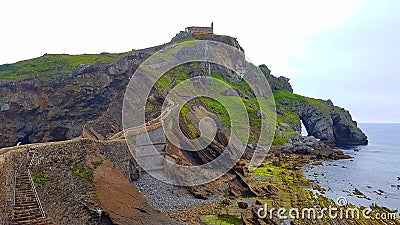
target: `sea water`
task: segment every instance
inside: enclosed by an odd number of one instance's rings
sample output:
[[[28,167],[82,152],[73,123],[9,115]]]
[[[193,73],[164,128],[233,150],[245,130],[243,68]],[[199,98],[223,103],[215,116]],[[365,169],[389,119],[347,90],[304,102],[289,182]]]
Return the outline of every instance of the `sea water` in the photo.
[[[365,146],[349,146],[341,148],[345,153],[354,157],[353,159],[339,160],[324,162],[324,166],[308,166],[304,168],[306,177],[312,180],[317,180],[319,185],[327,190],[325,195],[335,200],[341,197],[345,197],[350,204],[368,206],[373,203],[393,209],[398,209],[400,212],[400,124],[359,124],[359,127],[368,135],[369,144]],[[356,196],[352,194],[355,188],[363,193],[365,197]],[[360,150],[354,152],[354,147]]]

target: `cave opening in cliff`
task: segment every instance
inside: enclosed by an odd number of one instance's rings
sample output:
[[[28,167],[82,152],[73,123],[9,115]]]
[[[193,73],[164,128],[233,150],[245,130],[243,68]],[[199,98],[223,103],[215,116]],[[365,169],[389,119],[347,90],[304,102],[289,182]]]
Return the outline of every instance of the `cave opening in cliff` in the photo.
[[[16,143],[14,144],[17,145],[19,144],[20,145],[30,144],[29,134],[27,134],[23,137],[18,139]]]

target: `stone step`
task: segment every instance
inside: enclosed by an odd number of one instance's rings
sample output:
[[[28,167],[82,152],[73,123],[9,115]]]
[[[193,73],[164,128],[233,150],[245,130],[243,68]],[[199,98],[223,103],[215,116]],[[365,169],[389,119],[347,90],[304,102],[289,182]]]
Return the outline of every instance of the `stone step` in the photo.
[[[21,203],[15,204],[14,208],[19,207],[21,207],[16,209],[18,209],[32,207],[38,207],[38,204],[35,202],[30,202],[28,203]]]
[[[17,176],[16,180],[23,183],[25,182],[29,182],[30,181],[29,177],[26,177],[22,178],[18,176]]]
[[[33,197],[32,199],[28,199],[18,200],[15,201],[15,205],[23,206],[28,204],[29,206],[29,204],[33,205],[37,205],[37,203]]]
[[[149,154],[151,155],[140,156],[136,156],[136,161],[138,161],[142,167],[149,168],[156,166],[163,166],[165,163],[165,157],[161,155],[155,154]]]
[[[16,187],[16,192],[23,192],[21,193],[28,192],[32,192],[32,190],[31,186],[25,186],[23,187]]]
[[[35,197],[33,196],[23,195],[25,196],[16,197],[16,201],[36,201]]]
[[[34,195],[34,192],[32,191],[23,191],[25,192],[16,191],[16,196],[23,196],[30,195]]]
[[[44,225],[55,225],[55,224],[51,218],[47,217],[45,219],[41,219],[31,220],[20,221],[17,223],[15,224],[27,224]]]
[[[14,207],[14,210],[37,210],[40,208],[37,206],[27,206],[23,207]]]
[[[23,207],[32,206],[36,206],[38,205],[36,201],[35,201],[29,200],[31,201],[17,201],[15,202],[15,206]]]
[[[24,192],[20,191],[16,191],[16,195],[17,197],[20,196],[34,195],[34,192],[32,191],[22,191]]]
[[[31,189],[32,187],[31,183],[29,182],[30,183],[22,184],[16,184],[18,185],[14,187],[17,189]]]
[[[151,152],[147,153],[135,154],[135,157],[144,157],[151,156],[160,155],[164,155],[167,153],[164,151],[160,151],[162,152]]]
[[[144,143],[137,144],[136,143],[135,148],[138,147],[149,146],[162,145],[166,145],[166,142],[142,142]]]
[[[146,168],[147,171],[151,171],[164,170],[164,166],[158,166],[156,167]]]
[[[28,215],[24,216],[19,216],[14,218],[13,220],[17,222],[26,220],[30,220],[37,219],[41,217],[41,215]]]
[[[15,208],[14,206],[14,212],[29,212],[37,210],[39,210],[39,207],[24,208]]]
[[[29,225],[27,224],[32,225],[36,225],[40,224],[44,225],[49,224],[55,224],[53,223],[43,223],[39,222],[36,220],[25,220],[23,221],[19,221],[16,223],[13,224],[18,225],[26,225],[24,224]]]
[[[33,193],[28,193],[30,194],[16,194],[16,198],[18,199],[19,198],[23,198],[30,197],[35,198],[35,197]]]
[[[37,202],[33,199],[28,199],[24,200],[16,200],[15,205],[18,206],[33,205],[37,205]]]
[[[32,190],[31,186],[27,187],[29,186],[26,187],[16,188],[16,192],[32,192]]]
[[[27,201],[31,202],[36,201],[36,199],[33,195],[32,197],[28,196],[24,196],[22,197],[18,197],[16,198],[16,202],[21,203],[27,202]]]
[[[16,204],[14,205],[19,206],[34,205],[37,205],[37,202],[34,200],[29,200],[31,201],[16,202]]]
[[[14,210],[14,215],[18,215],[28,213],[26,214],[33,213],[40,213],[40,212],[39,208],[31,208],[29,209],[22,209]]]
[[[14,218],[15,221],[19,221],[20,218],[20,220],[31,219],[37,219],[42,217],[41,213],[32,213],[28,214],[23,214],[15,215]]]
[[[35,224],[35,221],[33,220],[27,219],[29,220],[25,220],[16,222],[14,221],[13,225],[17,225],[30,224]]]
[[[153,145],[149,144],[151,145],[147,145],[135,146],[134,148],[134,152],[137,154],[142,154],[148,152],[155,151],[162,152],[160,151],[165,151],[165,144],[155,145]]]
[[[34,192],[30,190],[28,191],[16,191],[16,196],[21,196],[30,195],[34,195]]]
[[[36,225],[55,225],[55,223],[51,220],[47,221],[41,221],[36,223]]]
[[[32,189],[28,189],[30,190],[27,189],[25,190],[15,190],[15,193],[22,194],[29,193],[33,193]]]
[[[33,195],[31,196],[26,195],[22,196],[16,197],[16,201],[28,201],[26,200],[36,201],[35,197]]]
[[[37,210],[40,208],[37,206],[31,206],[27,207],[29,206],[25,207],[16,207],[18,206],[14,207],[14,210],[27,210],[31,209],[33,210]]]

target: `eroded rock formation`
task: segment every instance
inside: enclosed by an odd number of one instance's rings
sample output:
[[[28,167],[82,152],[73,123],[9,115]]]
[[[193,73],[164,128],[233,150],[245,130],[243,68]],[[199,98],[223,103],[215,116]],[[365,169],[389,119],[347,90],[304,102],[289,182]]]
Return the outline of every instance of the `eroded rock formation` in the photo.
[[[290,127],[284,129],[287,130],[293,130],[301,133],[301,123],[302,121],[308,133],[308,135],[313,136],[330,145],[364,145],[368,143],[367,136],[357,127],[357,123],[352,118],[349,111],[334,105],[331,100],[326,100],[314,99],[294,94],[288,78],[282,77],[278,77],[273,76],[267,66],[261,64],[260,68],[266,77],[271,87],[272,91],[278,93],[275,98],[277,109],[277,113],[281,116],[286,118],[295,116],[295,121],[291,121]]]
[[[48,77],[41,77],[36,74],[20,80],[10,81],[0,81],[0,119],[2,123],[0,127],[0,147],[14,146],[19,142],[23,144],[30,143],[66,140],[81,136],[86,123],[86,134],[100,140],[122,128],[120,121],[120,107],[125,89],[130,77],[141,62],[163,46],[157,46],[150,48],[133,52],[119,60],[107,64],[83,64],[79,66],[71,73],[60,72],[54,76]],[[325,105],[329,108],[328,112],[305,101],[299,101],[291,108],[304,123],[310,135],[314,136],[330,144],[346,145],[367,144],[367,138],[352,120],[349,112],[333,105],[330,101],[325,101]],[[261,69],[267,77],[273,91],[284,91],[289,92],[293,91],[288,79],[284,77],[274,77],[266,66],[262,64]],[[172,42],[181,41],[186,38],[195,38],[223,42],[243,51],[236,39],[225,36],[211,35],[189,36],[192,34],[178,34]],[[211,73],[220,75],[229,82],[237,82],[241,77],[229,70],[216,65],[211,65]],[[197,64],[188,64],[183,72],[188,73],[189,77],[199,75],[208,75],[206,63]],[[291,125],[293,130],[300,131],[300,120],[296,125]],[[284,110],[278,107],[277,112],[285,116]],[[239,93],[242,97],[246,98],[245,93]],[[101,123],[92,123],[94,121]]]

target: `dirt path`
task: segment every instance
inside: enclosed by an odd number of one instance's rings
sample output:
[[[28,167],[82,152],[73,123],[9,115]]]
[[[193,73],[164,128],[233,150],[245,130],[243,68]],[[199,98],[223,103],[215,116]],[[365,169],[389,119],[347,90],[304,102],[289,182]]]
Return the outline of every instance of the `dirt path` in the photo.
[[[102,164],[98,166],[94,173],[94,177],[97,183],[97,191],[100,203],[105,212],[107,212],[114,223],[121,224],[144,224],[177,224],[176,222],[165,215],[152,209],[147,203],[147,201],[137,189],[125,178],[121,172],[114,168],[112,163],[106,160]]]

